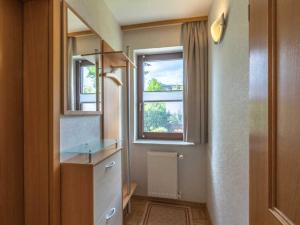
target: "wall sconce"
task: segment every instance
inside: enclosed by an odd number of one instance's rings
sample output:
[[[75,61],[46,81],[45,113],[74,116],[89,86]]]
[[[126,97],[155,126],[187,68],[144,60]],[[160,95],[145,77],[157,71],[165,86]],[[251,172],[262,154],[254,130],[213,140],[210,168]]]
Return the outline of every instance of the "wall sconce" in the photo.
[[[222,15],[212,23],[211,28],[211,35],[213,40],[215,44],[219,44],[221,42],[225,28],[225,15],[223,12]]]

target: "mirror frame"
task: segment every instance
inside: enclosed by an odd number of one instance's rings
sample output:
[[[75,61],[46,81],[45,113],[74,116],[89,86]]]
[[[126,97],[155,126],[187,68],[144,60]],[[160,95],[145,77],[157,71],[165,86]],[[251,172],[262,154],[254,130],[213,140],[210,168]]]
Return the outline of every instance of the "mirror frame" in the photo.
[[[102,98],[99,99],[99,93],[100,87],[102,92],[103,92],[103,88],[99,83],[99,79],[96,80],[97,83],[96,98],[98,102],[98,110],[96,111],[73,111],[68,109],[68,55],[67,47],[68,25],[68,10],[72,11],[90,30],[98,36],[100,41],[99,44],[99,48],[101,52],[102,48],[102,39],[100,35],[77,13],[69,4],[64,1],[63,0],[62,25],[62,74],[62,94],[63,92],[62,99],[62,115],[69,116],[73,116],[102,115],[103,113],[103,103],[101,100]],[[101,81],[103,84],[103,76],[101,76]]]

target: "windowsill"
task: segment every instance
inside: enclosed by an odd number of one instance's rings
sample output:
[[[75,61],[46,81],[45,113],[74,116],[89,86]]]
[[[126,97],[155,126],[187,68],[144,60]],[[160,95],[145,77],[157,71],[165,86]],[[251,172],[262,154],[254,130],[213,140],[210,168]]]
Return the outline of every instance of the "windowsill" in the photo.
[[[195,146],[195,144],[191,142],[178,141],[168,140],[150,140],[138,139],[133,142],[133,144],[138,144],[155,145],[165,145],[182,146]]]

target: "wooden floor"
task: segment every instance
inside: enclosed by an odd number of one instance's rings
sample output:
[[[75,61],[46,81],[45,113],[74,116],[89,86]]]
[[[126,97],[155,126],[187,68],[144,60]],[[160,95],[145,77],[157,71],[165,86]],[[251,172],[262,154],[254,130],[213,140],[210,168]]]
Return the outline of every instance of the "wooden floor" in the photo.
[[[142,222],[143,216],[146,206],[147,201],[149,201],[148,199],[137,197],[133,197],[131,201],[132,212],[131,213],[124,216],[124,225],[138,225]],[[182,205],[190,206],[192,210],[192,213],[193,225],[210,225],[209,220],[205,206],[203,205],[185,203]],[[171,204],[175,204],[177,203],[173,203]],[[168,224],[167,224],[165,225],[170,225]]]

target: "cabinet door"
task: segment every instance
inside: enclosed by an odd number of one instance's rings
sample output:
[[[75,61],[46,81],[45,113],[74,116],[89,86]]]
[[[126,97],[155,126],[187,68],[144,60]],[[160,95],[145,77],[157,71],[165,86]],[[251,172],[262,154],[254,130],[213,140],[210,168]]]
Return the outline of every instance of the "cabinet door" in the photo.
[[[103,215],[108,212],[107,211],[111,205],[115,200],[116,196],[121,196],[122,188],[121,165],[121,152],[119,152],[107,159],[101,163],[95,166],[94,171],[94,176],[93,174],[94,180],[94,224],[98,224],[102,219]]]

